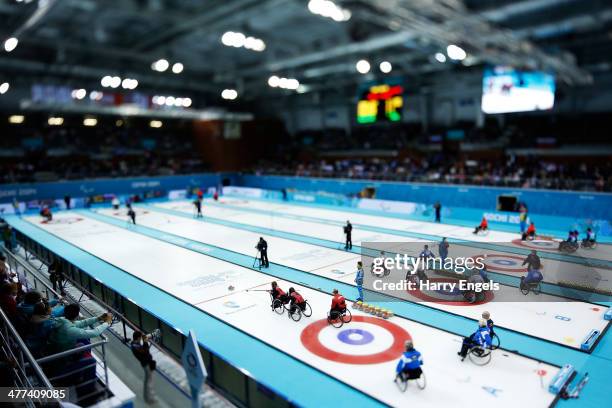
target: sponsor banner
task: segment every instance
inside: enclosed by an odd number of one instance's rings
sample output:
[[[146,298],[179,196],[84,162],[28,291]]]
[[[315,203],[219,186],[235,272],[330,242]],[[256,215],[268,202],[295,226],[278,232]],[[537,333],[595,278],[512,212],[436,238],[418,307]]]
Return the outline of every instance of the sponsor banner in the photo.
[[[223,187],[223,195],[247,197],[250,198],[260,198],[264,197],[264,190],[258,188],[240,187],[228,186],[230,187]]]
[[[411,214],[415,214],[419,212],[423,212],[425,209],[425,205],[411,202],[407,202],[375,199],[360,199],[357,205],[357,208],[371,210],[380,211],[390,213]]]

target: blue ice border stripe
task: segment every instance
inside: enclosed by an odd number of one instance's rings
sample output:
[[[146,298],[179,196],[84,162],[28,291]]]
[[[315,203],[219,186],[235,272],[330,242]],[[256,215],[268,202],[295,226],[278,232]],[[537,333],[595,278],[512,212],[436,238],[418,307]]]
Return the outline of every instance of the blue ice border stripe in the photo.
[[[607,343],[597,348],[596,357],[574,348],[499,327],[497,331],[503,339],[502,347],[503,351],[517,354],[560,367],[569,362],[578,370],[596,374],[597,382],[591,377],[591,382],[598,384],[595,393],[581,396],[581,402],[594,400],[592,407],[601,408],[601,400],[608,397],[606,390],[608,378],[607,372],[612,368],[612,362],[600,356],[608,355],[612,349],[609,335]],[[378,302],[381,306],[397,310],[396,315],[432,328],[456,335],[473,331],[473,321],[466,317],[453,314],[414,303],[395,302]],[[249,256],[161,231],[146,226],[127,227],[127,223],[112,217],[92,212],[81,211],[81,213],[110,224],[126,229],[130,229],[141,234],[198,252],[206,248],[205,256],[219,257],[225,261],[249,268],[252,260]],[[335,287],[346,293],[352,288],[350,285],[270,262],[272,267],[260,272],[309,287],[315,290],[328,293]],[[559,402],[568,403],[556,397],[551,406]]]
[[[161,320],[184,335],[193,329],[201,345],[247,376],[269,388],[286,400],[299,406],[322,407],[329,403],[330,394],[342,402],[343,406],[377,407],[386,405],[376,399],[261,341],[203,311],[192,306],[118,268],[15,216],[5,216],[6,221],[15,228],[87,273],[93,278],[102,283]],[[316,392],[312,386],[313,381],[317,383],[321,392]],[[274,361],[274,366],[268,363]]]

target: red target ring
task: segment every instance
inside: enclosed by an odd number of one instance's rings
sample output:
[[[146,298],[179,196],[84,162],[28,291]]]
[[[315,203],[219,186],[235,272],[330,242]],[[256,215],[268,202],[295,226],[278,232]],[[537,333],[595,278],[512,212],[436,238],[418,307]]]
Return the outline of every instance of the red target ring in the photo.
[[[537,238],[536,240],[530,241],[518,239],[513,240],[512,243],[515,245],[535,250],[558,250],[558,243],[552,239],[542,238]]]
[[[352,322],[360,322],[367,323],[379,326],[385,329],[392,335],[394,340],[391,346],[385,350],[377,353],[366,355],[354,355],[338,352],[331,349],[322,344],[319,339],[319,335],[321,331],[329,326],[326,319],[319,320],[307,326],[301,333],[301,341],[305,348],[314,354],[322,358],[336,362],[348,364],[377,364],[397,359],[405,350],[405,341],[412,339],[410,335],[406,330],[399,326],[386,320],[365,316],[353,316]]]
[[[83,220],[83,218],[77,217],[63,217],[61,218],[56,218],[49,221],[50,220],[43,220],[39,223],[44,224],[73,224],[77,222],[79,222]]]
[[[467,302],[465,299],[453,300],[449,300],[437,298],[429,295],[420,290],[420,285],[417,283],[414,290],[407,290],[407,293],[423,301],[427,302],[431,302],[444,305],[459,306],[475,306],[484,304],[488,303],[494,299],[493,291],[485,291],[485,298],[484,300],[472,303]],[[443,283],[456,283],[459,281],[457,279],[449,278],[428,278],[428,281],[436,283],[438,282]]]

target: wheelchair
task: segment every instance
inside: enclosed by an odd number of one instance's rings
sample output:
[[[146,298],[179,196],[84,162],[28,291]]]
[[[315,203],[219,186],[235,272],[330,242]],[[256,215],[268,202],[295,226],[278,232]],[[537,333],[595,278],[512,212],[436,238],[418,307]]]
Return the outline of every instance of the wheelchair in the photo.
[[[352,314],[347,307],[342,313],[336,311],[328,312],[327,320],[328,324],[329,324],[336,328],[339,328],[343,326],[343,324],[351,322],[352,318]]]
[[[480,229],[473,235],[482,236],[488,236],[490,232],[490,229],[488,227],[485,229]]]
[[[495,350],[499,348],[501,343],[500,340],[499,336],[495,333],[493,333],[493,334],[491,337],[492,344],[491,345],[491,350]]]
[[[284,302],[277,298],[272,300],[272,304],[271,306],[273,311],[282,316],[286,309],[289,318],[296,322],[300,320],[302,316],[308,317],[312,316],[312,310],[310,304],[305,300],[303,311],[299,306],[295,305],[293,313],[291,310],[290,301],[288,300]]]
[[[483,366],[487,364],[491,361],[492,357],[492,350],[477,345],[470,348],[468,352],[468,357],[472,363],[479,366]]]
[[[464,296],[465,301],[471,304],[479,302],[484,302],[486,299],[486,295],[484,291],[477,292],[472,290],[462,291],[463,298]]]
[[[580,245],[582,247],[580,248],[589,249],[595,249],[597,246],[597,242],[595,241],[583,240]]]
[[[419,389],[421,390],[425,389],[426,385],[426,380],[425,373],[422,371],[418,378],[409,378],[405,372],[400,372],[402,373],[397,374],[394,381],[398,388],[401,392],[405,392],[408,386],[409,381],[414,381]]]
[[[578,243],[574,243],[565,241],[563,241],[559,243],[558,250],[561,252],[568,253],[572,253],[576,252],[579,246]]]
[[[541,292],[541,281],[536,282],[524,283],[524,277],[521,277],[520,287],[519,288],[521,293],[526,296],[527,295],[532,291],[535,295],[539,295]]]

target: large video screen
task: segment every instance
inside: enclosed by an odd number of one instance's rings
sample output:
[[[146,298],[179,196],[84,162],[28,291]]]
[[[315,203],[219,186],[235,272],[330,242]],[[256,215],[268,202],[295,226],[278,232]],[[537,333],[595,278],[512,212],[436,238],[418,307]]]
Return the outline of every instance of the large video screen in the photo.
[[[383,122],[397,122],[401,120],[401,113],[403,105],[403,87],[397,82],[390,82],[388,83],[370,83],[361,85],[358,90],[357,118],[357,122],[361,124],[371,124]]]
[[[483,79],[482,112],[489,114],[543,110],[553,109],[555,93],[555,80],[554,75],[548,73],[535,71],[521,71],[508,67],[497,66],[485,68]]]

